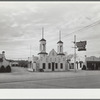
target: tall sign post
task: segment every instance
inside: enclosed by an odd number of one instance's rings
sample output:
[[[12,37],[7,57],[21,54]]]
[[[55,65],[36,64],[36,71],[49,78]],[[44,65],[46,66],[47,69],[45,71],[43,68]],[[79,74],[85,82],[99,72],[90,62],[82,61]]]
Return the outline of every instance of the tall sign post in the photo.
[[[87,41],[84,41],[76,42],[76,35],[74,35],[74,43],[73,41],[74,45],[74,65],[75,73],[77,69],[76,66],[76,49],[78,49],[78,51],[86,51],[86,49]]]

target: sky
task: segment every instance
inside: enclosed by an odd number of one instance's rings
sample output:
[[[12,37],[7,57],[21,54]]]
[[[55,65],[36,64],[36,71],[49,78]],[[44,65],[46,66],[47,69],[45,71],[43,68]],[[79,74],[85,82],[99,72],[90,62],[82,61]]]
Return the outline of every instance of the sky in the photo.
[[[46,49],[48,53],[53,49],[57,50],[57,43],[59,40],[59,31],[61,31],[61,40],[65,43],[63,44],[64,50],[64,52],[67,52],[67,54],[73,54],[74,52],[73,45],[74,35],[76,35],[76,40],[77,42],[82,41],[87,41],[86,49],[88,50],[84,51],[77,51],[77,54],[81,60],[85,55],[90,56],[95,56],[99,57],[100,55],[100,3],[96,2],[52,2],[46,1],[48,2],[43,2],[37,1],[39,2],[34,1],[28,2],[16,2],[18,1],[9,2],[5,1],[5,2],[0,1],[0,52],[2,53],[3,49],[5,52],[6,58],[11,59],[26,59],[32,55],[33,55],[37,56],[40,51],[39,50],[39,41],[42,37],[41,35],[42,31],[42,27],[44,27],[44,37],[46,40]]]

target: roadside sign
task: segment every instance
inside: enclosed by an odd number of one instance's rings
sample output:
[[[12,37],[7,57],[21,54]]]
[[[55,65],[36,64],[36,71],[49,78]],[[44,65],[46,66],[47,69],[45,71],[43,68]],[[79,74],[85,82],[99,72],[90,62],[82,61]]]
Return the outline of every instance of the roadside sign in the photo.
[[[78,49],[78,51],[86,51],[86,47],[87,41],[79,41],[81,42],[76,42],[76,45]]]

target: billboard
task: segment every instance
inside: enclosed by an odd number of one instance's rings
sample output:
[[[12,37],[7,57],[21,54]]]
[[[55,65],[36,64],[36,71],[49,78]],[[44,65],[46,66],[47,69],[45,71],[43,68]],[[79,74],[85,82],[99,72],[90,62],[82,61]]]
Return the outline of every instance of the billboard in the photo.
[[[79,41],[81,42],[76,42],[76,45],[78,49],[78,51],[86,51],[86,47],[87,41]]]

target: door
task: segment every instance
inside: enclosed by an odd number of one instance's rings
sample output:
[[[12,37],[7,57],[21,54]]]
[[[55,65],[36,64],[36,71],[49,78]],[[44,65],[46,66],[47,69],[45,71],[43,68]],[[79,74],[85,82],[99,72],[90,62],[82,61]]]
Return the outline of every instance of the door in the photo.
[[[52,62],[52,71],[54,71],[54,62]]]

